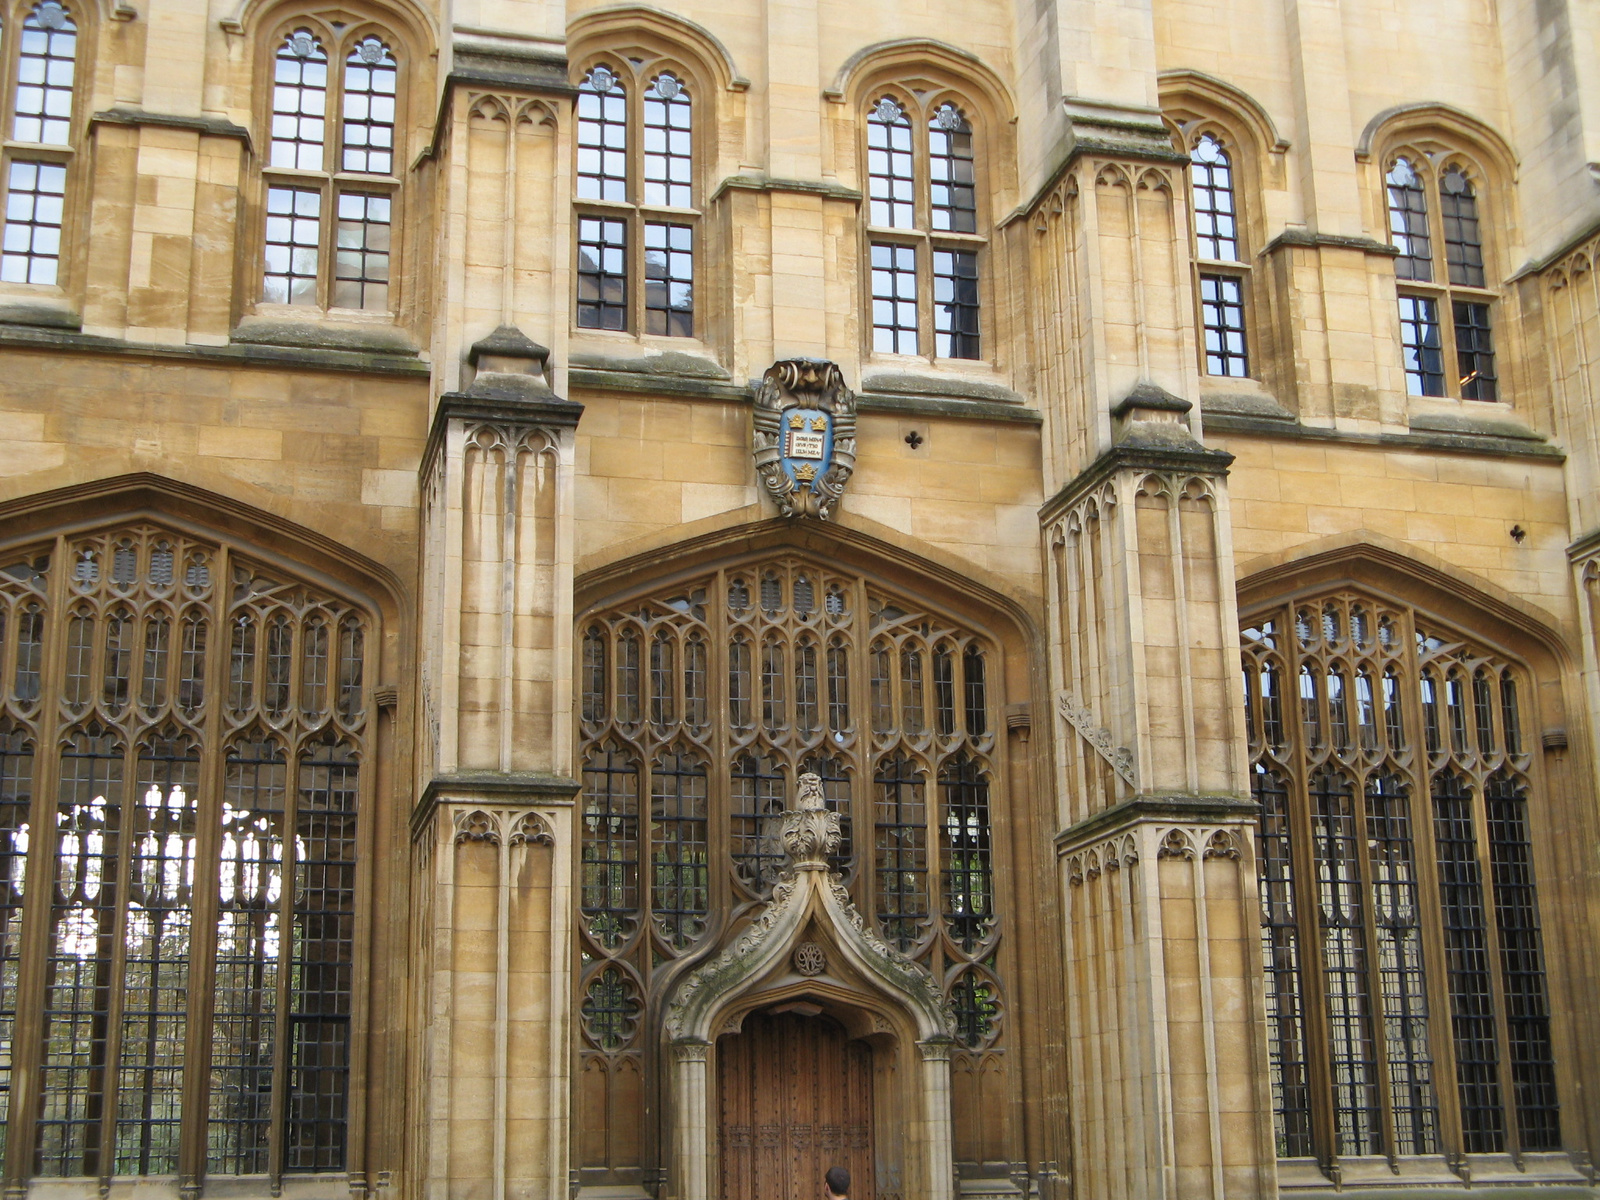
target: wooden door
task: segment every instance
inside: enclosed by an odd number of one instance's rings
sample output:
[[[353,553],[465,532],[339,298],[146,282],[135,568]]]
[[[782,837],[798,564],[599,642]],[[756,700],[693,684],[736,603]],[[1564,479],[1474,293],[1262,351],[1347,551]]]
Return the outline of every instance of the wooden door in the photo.
[[[846,1166],[852,1177],[851,1200],[874,1200],[871,1049],[865,1043],[848,1039],[841,1025],[827,1017],[753,1013],[744,1019],[741,1032],[718,1042],[722,1200],[823,1200],[823,1176],[830,1165]]]

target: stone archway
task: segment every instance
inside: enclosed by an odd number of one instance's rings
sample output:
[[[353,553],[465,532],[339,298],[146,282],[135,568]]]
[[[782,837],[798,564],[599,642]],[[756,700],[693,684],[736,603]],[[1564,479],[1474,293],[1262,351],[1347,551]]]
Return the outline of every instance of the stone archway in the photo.
[[[826,809],[818,776],[802,775],[795,809],[784,813],[782,839],[791,862],[758,916],[722,953],[684,978],[666,1016],[668,1091],[672,1101],[673,1194],[681,1200],[712,1200],[716,1170],[715,1042],[718,1035],[754,1008],[810,997],[883,1042],[884,1053],[895,1056],[899,1095],[894,1098],[903,1133],[904,1194],[939,1200],[952,1200],[953,1164],[950,1119],[950,1061],[954,1024],[948,1004],[927,971],[892,949],[868,929],[839,878],[828,870],[827,856],[838,848],[840,818]],[[809,940],[830,964],[826,976],[795,976],[795,950]]]

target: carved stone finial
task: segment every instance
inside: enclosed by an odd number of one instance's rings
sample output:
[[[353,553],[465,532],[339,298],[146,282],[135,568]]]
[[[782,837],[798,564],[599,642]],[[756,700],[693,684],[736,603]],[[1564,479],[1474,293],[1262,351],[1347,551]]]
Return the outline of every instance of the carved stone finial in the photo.
[[[837,851],[841,838],[840,817],[827,810],[820,775],[808,772],[800,775],[798,780],[796,809],[784,813],[781,837],[796,870],[827,870],[827,855]]]
[[[754,400],[752,450],[758,477],[784,517],[808,516],[828,520],[854,468],[856,402],[837,365],[822,359],[799,358],[776,362],[765,373]]]

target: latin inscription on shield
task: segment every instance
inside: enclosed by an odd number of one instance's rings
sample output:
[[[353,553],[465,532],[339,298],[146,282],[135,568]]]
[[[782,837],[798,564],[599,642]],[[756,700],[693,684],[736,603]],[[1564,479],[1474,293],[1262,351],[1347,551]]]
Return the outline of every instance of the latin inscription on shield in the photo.
[[[782,461],[785,472],[799,485],[810,485],[826,470],[831,458],[831,416],[819,410],[806,408],[794,408],[783,414],[785,429],[785,451]]]
[[[777,362],[765,373],[754,400],[752,451],[758,475],[784,517],[829,518],[853,470],[855,454],[855,400],[834,363],[815,359],[794,359]]]

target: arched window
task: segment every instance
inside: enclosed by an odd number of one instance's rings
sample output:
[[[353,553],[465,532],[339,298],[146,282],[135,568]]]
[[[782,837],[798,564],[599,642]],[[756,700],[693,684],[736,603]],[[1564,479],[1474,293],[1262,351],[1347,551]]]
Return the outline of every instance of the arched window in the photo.
[[[872,349],[874,353],[962,359],[982,358],[980,261],[987,240],[980,235],[974,134],[968,116],[954,100],[942,99],[920,107],[898,92],[877,97],[866,115],[866,171]]]
[[[1536,786],[1520,708],[1530,688],[1521,667],[1412,610],[1353,592],[1339,592],[1245,618],[1243,666],[1254,797],[1261,806],[1258,861],[1271,1075],[1280,1157],[1463,1154],[1551,1151],[1561,1146],[1547,990],[1535,890],[1529,805]],[[1288,679],[1298,680],[1299,713],[1285,711]]]
[[[1243,234],[1239,218],[1234,159],[1222,135],[1206,130],[1193,138],[1190,147],[1190,186],[1205,371],[1211,376],[1246,377],[1250,375],[1246,313],[1250,271],[1243,249]]]
[[[71,163],[79,33],[71,10],[59,0],[39,0],[20,21],[18,30],[0,29],[0,46],[4,47],[2,86],[10,107],[4,156],[6,202],[3,238],[0,242],[0,282],[51,285],[60,282],[63,228],[66,221],[67,174]]]
[[[340,1173],[345,1167],[356,945],[356,829],[364,791],[369,699],[365,654],[373,632],[364,612],[229,549],[143,523],[11,553],[0,567],[0,1052],[0,1118],[10,1119],[7,1169],[13,1176]],[[9,1112],[13,1072],[37,1078],[37,1108],[23,1115]],[[186,1053],[197,1031],[211,1048],[207,1065]],[[29,852],[45,870],[25,873]]]
[[[578,639],[582,776],[579,924],[584,963],[585,1055],[607,1060],[583,1078],[617,1078],[618,1062],[645,1054],[641,1041],[612,1014],[656,1002],[662,985],[681,979],[673,960],[705,951],[704,939],[769,895],[787,864],[780,828],[802,772],[820,775],[826,804],[841,816],[843,840],[833,861],[860,910],[885,939],[920,961],[949,989],[967,1052],[985,1053],[998,1036],[1003,997],[994,963],[1000,939],[991,820],[995,741],[986,641],[948,619],[863,581],[797,558],[781,557],[718,572],[583,619]],[[641,821],[641,797],[648,797],[648,823]]]
[[[1494,294],[1486,267],[1479,213],[1480,188],[1471,169],[1454,157],[1443,156],[1441,169],[1424,153],[1410,151],[1394,155],[1385,174],[1385,193],[1391,244],[1399,251],[1394,264],[1399,285],[1400,331],[1407,391],[1413,395],[1493,401],[1499,398],[1491,318]]]
[[[396,246],[392,235],[400,210],[400,177],[396,136],[402,72],[392,38],[380,30],[330,26],[308,19],[294,23],[277,38],[270,63],[272,83],[263,173],[265,181],[264,250],[261,293],[262,303],[328,310],[392,313]]]
[[[578,87],[576,188],[577,258],[576,324],[580,328],[689,338],[696,334],[694,297],[698,219],[694,142],[695,96],[684,71],[659,61],[637,66],[630,58],[599,61],[586,71]]]

